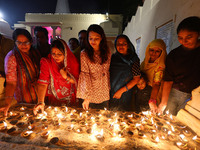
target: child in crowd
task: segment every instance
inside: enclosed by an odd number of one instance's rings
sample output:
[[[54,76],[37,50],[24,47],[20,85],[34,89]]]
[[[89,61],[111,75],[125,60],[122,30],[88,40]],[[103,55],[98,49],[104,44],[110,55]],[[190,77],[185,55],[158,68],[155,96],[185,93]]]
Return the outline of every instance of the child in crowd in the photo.
[[[135,95],[135,100],[136,112],[138,113],[142,111],[145,111],[149,109],[149,104],[148,104],[151,94],[152,88],[151,86],[146,83],[148,83],[148,79],[145,73],[141,72],[141,74],[140,79],[135,87],[134,86],[135,92],[134,91]]]

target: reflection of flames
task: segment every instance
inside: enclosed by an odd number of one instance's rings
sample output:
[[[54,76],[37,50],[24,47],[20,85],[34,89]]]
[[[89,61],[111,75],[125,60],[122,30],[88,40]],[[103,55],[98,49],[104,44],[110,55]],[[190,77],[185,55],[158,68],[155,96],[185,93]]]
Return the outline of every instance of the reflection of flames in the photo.
[[[197,139],[197,135],[192,138],[194,140],[196,140]]]
[[[4,127],[7,127],[7,123],[3,121],[4,125]]]
[[[34,132],[32,131],[27,131],[23,134],[25,135],[29,135]]]
[[[157,142],[159,142],[159,137],[157,136],[155,140]]]
[[[180,146],[183,144],[181,142],[177,142],[177,145]]]

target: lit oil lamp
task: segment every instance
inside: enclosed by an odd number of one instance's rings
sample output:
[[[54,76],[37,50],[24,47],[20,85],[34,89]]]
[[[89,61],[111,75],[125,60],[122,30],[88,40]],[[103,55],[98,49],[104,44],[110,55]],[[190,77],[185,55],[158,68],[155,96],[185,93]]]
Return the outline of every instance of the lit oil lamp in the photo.
[[[161,129],[162,132],[167,133],[169,132],[167,131],[169,131],[167,127],[163,126]]]
[[[183,123],[179,122],[175,124],[177,125],[176,126],[181,129],[187,128],[186,127]]]
[[[160,140],[158,135],[153,134],[152,136],[152,140],[154,143],[158,143]]]
[[[179,135],[179,136],[181,140],[185,143],[189,142],[188,141],[186,137],[182,134]]]
[[[68,146],[66,144],[57,137],[53,137],[50,141],[50,143],[61,146]]]
[[[186,143],[176,142],[177,147],[181,149],[188,149],[188,147],[187,143],[185,144]]]
[[[79,115],[80,118],[82,118],[82,113],[83,115],[82,111]]]
[[[21,136],[25,138],[29,138],[28,139],[32,138],[32,135],[33,131],[25,131],[21,133]]]
[[[77,133],[82,133],[83,131],[84,130],[80,127],[75,127],[74,126],[73,131]]]
[[[192,138],[195,142],[200,143],[200,137],[198,137],[197,135]]]
[[[103,129],[101,129],[101,132],[94,131],[96,132],[94,133],[96,138],[100,141],[103,142],[105,138],[104,137],[103,133]]]
[[[35,125],[34,124],[30,124],[27,128],[30,130],[34,130],[35,129]]]
[[[192,132],[191,131],[187,129],[183,129],[183,134],[188,137],[192,135]]]
[[[23,111],[28,108],[22,106],[20,109],[20,111]]]
[[[168,133],[167,137],[169,140],[174,142],[178,140],[176,139],[178,139],[176,135],[172,134],[171,130],[170,132],[169,130]]]
[[[18,115],[19,114],[15,112],[11,112],[10,111],[9,116],[13,116],[14,117]]]
[[[5,131],[7,128],[7,123],[3,121],[4,122],[0,124],[0,131]]]
[[[45,131],[41,133],[41,137],[47,139],[49,135],[50,131]]]

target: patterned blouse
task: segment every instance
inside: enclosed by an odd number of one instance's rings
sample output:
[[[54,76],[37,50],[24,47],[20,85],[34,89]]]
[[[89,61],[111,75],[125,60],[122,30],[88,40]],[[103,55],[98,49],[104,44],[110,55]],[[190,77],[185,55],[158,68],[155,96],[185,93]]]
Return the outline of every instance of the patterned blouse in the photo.
[[[105,63],[101,65],[101,57],[96,54],[94,54],[94,59],[95,63],[91,62],[84,49],[81,53],[81,71],[79,77],[77,92],[77,98],[87,99],[91,102],[89,103],[101,103],[110,99],[109,93],[110,89],[110,81],[109,68],[110,66],[111,54],[109,54],[108,59]]]

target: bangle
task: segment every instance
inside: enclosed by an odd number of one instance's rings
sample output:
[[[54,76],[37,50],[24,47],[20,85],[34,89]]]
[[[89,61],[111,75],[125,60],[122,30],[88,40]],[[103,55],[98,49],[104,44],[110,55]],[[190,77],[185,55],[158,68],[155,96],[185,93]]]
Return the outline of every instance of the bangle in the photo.
[[[154,99],[150,99],[148,103],[152,103],[152,102],[156,104],[158,102]]]
[[[129,90],[126,84],[125,86],[126,90],[128,91]]]

